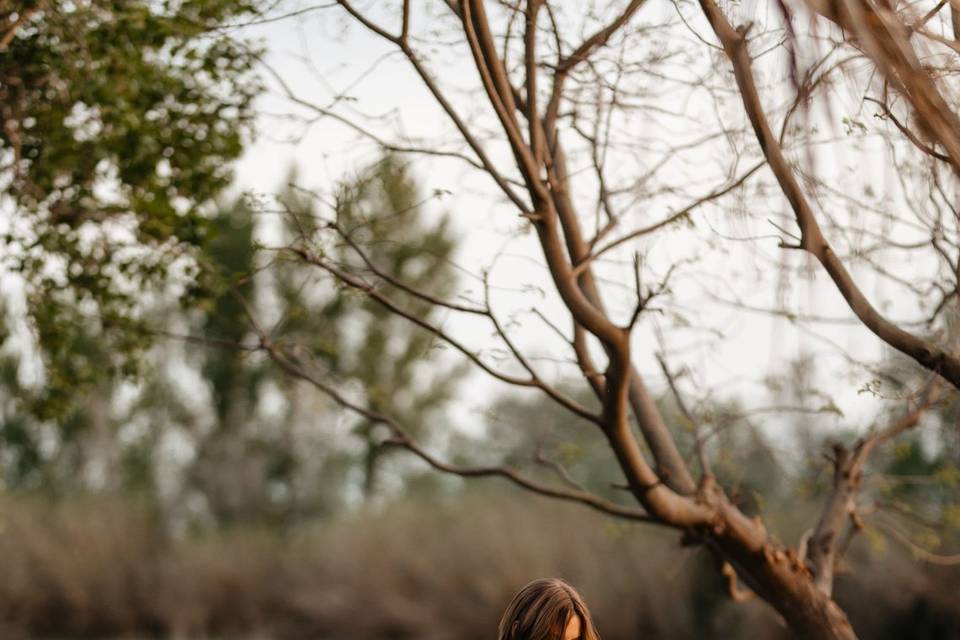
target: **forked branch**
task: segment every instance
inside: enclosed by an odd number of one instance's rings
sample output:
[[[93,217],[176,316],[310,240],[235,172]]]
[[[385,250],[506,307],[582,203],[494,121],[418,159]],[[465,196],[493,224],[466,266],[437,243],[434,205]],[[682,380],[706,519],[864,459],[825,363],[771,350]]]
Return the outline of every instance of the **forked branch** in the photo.
[[[807,548],[807,553],[817,588],[829,596],[832,591],[838,547],[843,528],[857,513],[856,503],[864,468],[871,454],[875,448],[917,425],[926,412],[930,410],[942,395],[945,384],[933,375],[917,398],[915,405],[884,427],[861,440],[850,450],[839,444],[834,446],[833,457],[834,471],[833,490],[825,505],[820,519]]]
[[[797,247],[814,256],[822,265],[853,312],[867,328],[888,345],[912,358],[925,368],[940,375],[960,390],[960,359],[928,340],[906,331],[889,320],[873,307],[851,276],[824,236],[808,201],[768,122],[756,84],[745,34],[733,27],[713,0],[700,0],[701,7],[732,65],[739,92],[747,114],[766,159],[793,211],[801,233],[801,241]]]

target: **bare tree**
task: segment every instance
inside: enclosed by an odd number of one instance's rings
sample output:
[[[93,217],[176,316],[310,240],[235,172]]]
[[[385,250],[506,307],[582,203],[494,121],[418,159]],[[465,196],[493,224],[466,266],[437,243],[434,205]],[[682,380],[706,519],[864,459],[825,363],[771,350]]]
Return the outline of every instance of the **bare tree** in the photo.
[[[440,471],[467,476],[501,476],[533,492],[580,503],[614,516],[670,527],[717,556],[735,599],[752,592],[771,605],[800,638],[855,638],[846,616],[831,595],[842,544],[863,525],[858,493],[867,459],[876,448],[922,423],[928,411],[960,388],[960,366],[950,322],[960,285],[960,220],[956,196],[960,141],[950,82],[960,45],[948,28],[955,5],[944,1],[926,10],[858,0],[801,4],[770,3],[768,25],[740,24],[712,0],[647,6],[645,0],[614,3],[562,3],[545,0],[452,0],[425,8],[406,0],[391,9],[339,0],[335,9],[403,57],[446,118],[455,139],[406,137],[346,106],[342,94],[321,105],[304,97],[276,71],[273,78],[309,121],[331,117],[384,150],[457,162],[486,177],[492,210],[512,208],[535,237],[540,257],[563,314],[536,312],[545,327],[564,338],[556,359],[568,362],[599,400],[597,412],[567,395],[494,307],[496,287],[482,274],[482,295],[468,302],[417,289],[397,277],[336,217],[337,203],[328,203],[330,216],[278,252],[324,271],[345,289],[365,296],[416,325],[505,385],[540,391],[606,439],[635,504],[614,501],[586,490],[554,461],[539,459],[557,473],[554,484],[507,466],[464,466],[446,462],[412,437],[408,426],[339,388],[304,348],[273,340],[269,329],[256,322],[261,346],[284,371],[312,385],[389,433],[385,443],[407,449]],[[684,309],[675,294],[697,252],[649,265],[633,244],[678,229],[707,207],[767,225],[784,250],[799,250],[815,258],[853,313],[852,321],[927,370],[927,383],[902,395],[895,419],[876,425],[850,447],[835,446],[833,490],[818,520],[795,547],[778,542],[759,517],[747,517],[711,472],[708,423],[685,405],[682,390],[667,361],[647,363],[636,341],[652,339],[645,322],[664,332],[670,323],[656,319]],[[425,303],[485,323],[503,357],[494,358],[451,329],[410,310]],[[850,263],[871,270],[894,287],[912,317],[898,322],[874,307],[851,273]],[[667,424],[641,370],[660,370],[693,431],[693,452],[682,451],[679,425]],[[842,179],[838,154],[897,177],[885,197],[857,194]],[[467,56],[480,99],[467,104],[444,81],[447,68],[464,82],[457,55]],[[834,110],[851,110],[846,137],[829,135]],[[351,248],[359,261],[337,263],[324,248],[331,242]],[[780,272],[788,280],[815,263],[800,261]],[[744,247],[711,229],[705,242]],[[906,276],[890,266],[899,263],[915,265]],[[482,226],[484,213],[461,211]],[[870,128],[859,117],[876,107]],[[716,295],[715,279],[702,289]]]

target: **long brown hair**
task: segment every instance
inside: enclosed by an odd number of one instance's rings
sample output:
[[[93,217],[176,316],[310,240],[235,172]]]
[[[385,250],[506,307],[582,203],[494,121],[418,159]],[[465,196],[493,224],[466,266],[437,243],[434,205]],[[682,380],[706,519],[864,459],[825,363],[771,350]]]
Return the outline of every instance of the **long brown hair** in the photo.
[[[559,578],[536,579],[524,587],[515,595],[507,607],[499,623],[498,640],[562,640],[564,630],[572,615],[579,616],[581,632],[577,640],[601,640],[593,623],[589,612],[580,595],[570,584]]]

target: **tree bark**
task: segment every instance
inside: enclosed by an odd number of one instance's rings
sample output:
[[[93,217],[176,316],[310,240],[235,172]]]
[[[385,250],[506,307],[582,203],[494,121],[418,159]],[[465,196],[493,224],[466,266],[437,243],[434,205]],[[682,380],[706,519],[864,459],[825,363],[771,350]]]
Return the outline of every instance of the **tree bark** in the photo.
[[[787,611],[778,609],[797,638],[804,640],[856,640],[857,637],[845,613],[834,601],[827,599],[812,602],[805,606],[792,607]]]
[[[697,498],[713,506],[718,516],[704,535],[705,544],[731,564],[745,584],[779,613],[795,636],[804,640],[855,640],[857,637],[845,613],[828,593],[818,588],[811,567],[794,549],[784,547],[769,535],[764,525],[757,519],[747,518],[709,477],[700,489]]]

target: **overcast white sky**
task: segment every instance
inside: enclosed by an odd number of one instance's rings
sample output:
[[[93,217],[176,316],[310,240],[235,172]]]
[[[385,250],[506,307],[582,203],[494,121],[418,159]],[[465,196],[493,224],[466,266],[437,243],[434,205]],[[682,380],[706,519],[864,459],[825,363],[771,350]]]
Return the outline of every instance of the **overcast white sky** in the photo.
[[[667,338],[676,355],[672,367],[689,366],[703,388],[716,388],[720,394],[741,395],[750,406],[764,406],[772,400],[757,382],[765,376],[781,374],[791,359],[803,354],[816,356],[819,383],[828,388],[845,417],[826,413],[813,418],[822,428],[864,428],[879,405],[858,391],[872,377],[861,368],[847,377],[848,366],[836,357],[837,345],[855,358],[876,361],[882,353],[880,342],[859,325],[840,322],[812,327],[821,338],[788,321],[735,309],[705,298],[702,290],[681,290],[676,295],[681,305],[699,312],[724,338],[703,341],[690,332]],[[268,62],[300,97],[326,107],[335,93],[344,92],[351,98],[336,105],[339,114],[383,117],[380,132],[400,131],[407,136],[433,135],[449,129],[447,120],[406,63],[387,44],[350,23],[338,9],[328,9],[252,29],[250,34],[262,39],[269,53]],[[261,101],[258,137],[236,169],[239,188],[270,192],[283,182],[291,165],[299,169],[298,183],[323,191],[377,157],[377,146],[330,118],[319,119],[306,128],[277,117],[295,111],[271,80],[272,93]],[[531,234],[522,234],[516,214],[489,197],[491,183],[460,165],[418,157],[412,164],[426,194],[435,188],[450,191],[450,196],[427,205],[434,214],[449,212],[463,241],[457,261],[475,272],[489,265],[494,253],[506,251],[493,274],[493,284],[520,290],[526,284],[548,287]],[[758,285],[752,279],[782,254],[774,237],[741,243],[726,236],[770,235],[777,230],[729,220],[727,211],[706,206],[693,214],[700,231],[718,231],[721,247],[704,262],[717,294],[735,293],[747,304],[770,309],[780,304],[794,312],[848,320],[853,317],[822,271],[812,268],[809,277],[778,291],[773,277]],[[475,83],[475,71],[458,48],[432,51],[433,69],[466,111],[482,107],[477,93],[467,92]],[[653,247],[646,239],[619,256],[623,260],[635,248],[669,261],[704,249],[703,243],[691,245],[683,230],[658,236]],[[851,189],[873,184],[880,194],[888,193],[889,177],[853,155],[834,157],[838,173],[845,171],[863,184],[850,184]],[[655,388],[664,381],[651,354],[657,349],[652,321],[646,321],[635,337],[636,362]],[[517,337],[537,353],[556,355],[561,346],[542,325],[524,316]],[[528,291],[521,294],[502,292],[498,299],[504,314],[536,304],[547,314],[563,317],[554,295],[541,299]],[[478,371],[456,414],[465,421],[477,420],[471,410],[488,401],[499,386],[487,382]],[[615,264],[602,273],[626,284],[623,290],[612,288],[614,309],[629,308],[630,270]],[[449,318],[447,328],[481,347],[486,333],[467,322]],[[864,290],[877,300],[889,293],[870,271],[853,271]],[[642,11],[663,16],[673,11],[671,3],[654,2]],[[721,117],[742,118],[735,103]],[[655,202],[644,204],[649,210],[669,210]],[[682,107],[695,110],[704,106],[695,104]]]

